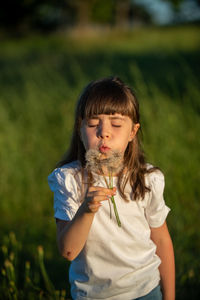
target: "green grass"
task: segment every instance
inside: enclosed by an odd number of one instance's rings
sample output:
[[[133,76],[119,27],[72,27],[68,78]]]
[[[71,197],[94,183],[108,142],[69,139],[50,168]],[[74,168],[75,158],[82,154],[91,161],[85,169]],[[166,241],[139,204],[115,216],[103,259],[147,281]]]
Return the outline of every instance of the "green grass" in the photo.
[[[24,261],[23,265],[21,265],[22,257],[19,256],[22,254],[22,246],[16,239],[15,233],[11,232],[8,236],[4,237],[4,243],[1,250],[4,257],[4,262],[1,271],[1,280],[0,291],[1,299],[12,299],[16,300],[19,299],[23,300],[30,299],[39,299],[62,300],[66,299],[66,290],[56,290],[47,273],[44,262],[44,251],[42,246],[37,246],[36,264],[34,268],[28,260]],[[40,284],[42,281],[42,287]]]
[[[184,28],[140,29],[129,32],[120,32],[108,33],[102,36],[93,36],[80,34],[68,36],[31,37],[26,39],[1,41],[0,56],[0,161],[1,168],[0,197],[1,218],[0,223],[1,235],[0,242],[4,246],[6,237],[10,231],[14,231],[21,244],[20,257],[21,265],[27,260],[35,265],[38,244],[44,247],[46,269],[57,291],[66,289],[69,297],[69,289],[67,279],[67,263],[59,256],[56,245],[55,223],[53,217],[53,197],[47,185],[47,177],[67,147],[72,130],[74,106],[78,96],[84,86],[91,80],[110,75],[118,75],[135,89],[140,101],[144,146],[148,160],[162,169],[166,178],[165,200],[172,210],[168,218],[168,222],[175,248],[177,271],[177,299],[196,299],[200,292],[199,258],[200,240],[199,225],[200,173],[199,169],[200,157],[200,144],[199,139],[200,121],[199,117],[200,109],[199,67],[200,33],[199,27],[182,27]],[[15,264],[16,272],[23,278],[25,271]],[[43,285],[42,280],[38,275],[38,286]],[[2,267],[4,263],[3,256],[0,260]],[[16,282],[17,288],[21,286]]]

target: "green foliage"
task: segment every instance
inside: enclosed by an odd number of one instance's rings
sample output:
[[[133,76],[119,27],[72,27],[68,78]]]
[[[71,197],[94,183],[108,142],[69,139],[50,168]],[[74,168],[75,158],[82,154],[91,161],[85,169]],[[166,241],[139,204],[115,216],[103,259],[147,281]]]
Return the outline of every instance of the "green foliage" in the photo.
[[[140,102],[143,132],[144,138],[143,142],[148,160],[162,169],[166,178],[165,198],[168,205],[172,210],[169,215],[168,222],[175,248],[177,272],[177,299],[197,299],[200,293],[199,260],[200,236],[199,203],[200,195],[199,182],[200,142],[199,138],[200,122],[200,90],[198,81],[199,73],[199,27],[187,27],[181,28],[146,29],[124,33],[120,32],[93,38],[80,36],[72,37],[34,37],[24,40],[9,40],[1,42],[0,57],[0,161],[1,168],[0,197],[1,217],[0,221],[2,253],[1,265],[2,272],[1,276],[0,293],[8,292],[4,298],[18,297],[23,289],[34,299],[34,295],[44,297],[53,290],[63,290],[66,286],[66,296],[69,297],[69,284],[67,280],[67,265],[57,252],[55,227],[53,217],[53,197],[48,187],[47,177],[68,146],[73,124],[74,105],[83,87],[91,80],[110,75],[118,75],[135,89]],[[46,267],[44,269],[42,253],[39,261],[37,247],[42,243],[45,249]],[[14,234],[9,235],[9,231],[14,231],[21,243],[15,242]]]
[[[42,299],[58,300],[62,300],[66,299],[66,291],[64,290],[59,291],[55,289],[48,276],[44,263],[44,253],[43,249],[40,245],[37,250],[36,262],[35,269],[31,268],[30,261],[25,261],[25,264],[22,269],[19,263],[24,263],[24,261],[21,261],[20,255],[22,250],[22,245],[17,241],[14,233],[10,232],[9,236],[5,236],[3,239],[5,243],[1,246],[1,250],[3,255],[3,265],[1,269],[1,276],[0,295],[1,299],[10,300],[18,300],[16,299],[25,300]]]
[[[128,0],[122,2],[117,0],[89,0],[85,1],[77,0],[62,0],[58,1],[52,0],[45,0],[41,1],[35,0],[24,0],[12,1],[8,0],[2,4],[0,12],[0,29],[5,32],[19,35],[19,34],[23,35],[36,30],[39,32],[54,32],[57,30],[69,28],[72,26],[82,25],[91,26],[95,24],[102,25],[112,25],[118,23],[120,24],[121,15],[123,15],[127,24],[131,25],[131,21],[132,15],[142,22],[150,22],[150,18],[146,18],[150,15],[146,10]],[[123,6],[127,7],[127,14],[122,14]],[[12,4],[12,11],[10,8]]]
[[[92,4],[91,11],[91,18],[94,23],[103,24],[113,24],[115,20],[114,19],[114,11],[116,4],[114,0],[106,1],[108,0],[94,0]]]

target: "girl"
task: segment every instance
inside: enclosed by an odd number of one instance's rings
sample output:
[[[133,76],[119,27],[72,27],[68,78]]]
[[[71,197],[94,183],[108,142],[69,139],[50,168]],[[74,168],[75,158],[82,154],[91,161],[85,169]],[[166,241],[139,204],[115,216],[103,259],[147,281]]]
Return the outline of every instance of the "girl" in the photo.
[[[163,197],[164,177],[160,170],[146,163],[140,146],[138,134],[140,129],[139,110],[138,102],[132,90],[128,87],[118,78],[104,78],[104,79],[92,82],[85,88],[78,102],[75,119],[75,124],[70,148],[64,158],[53,172],[48,177],[50,187],[54,194],[54,205],[57,228],[57,235],[58,247],[62,256],[71,261],[69,276],[71,287],[71,294],[73,299],[108,299],[112,300],[149,299],[158,300],[156,299],[175,300],[175,279],[173,245],[165,222],[169,209],[165,204]],[[114,169],[112,176],[105,166],[98,169],[95,164],[91,163],[92,158],[86,154],[93,150],[100,155],[99,161],[108,160],[114,150],[123,155],[119,164],[123,163],[121,170]],[[112,185],[107,184],[112,177]]]

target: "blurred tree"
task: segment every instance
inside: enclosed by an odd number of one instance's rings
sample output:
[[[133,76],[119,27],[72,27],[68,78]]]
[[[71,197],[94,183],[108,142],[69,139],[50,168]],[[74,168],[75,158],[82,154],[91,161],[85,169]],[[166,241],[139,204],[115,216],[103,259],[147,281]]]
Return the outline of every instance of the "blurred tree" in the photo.
[[[145,8],[138,4],[134,4],[134,1],[128,0],[87,0],[83,1],[79,0],[72,1],[76,11],[76,19],[75,23],[80,27],[88,26],[92,26],[92,24],[107,25],[114,25],[119,28],[125,27],[129,27],[139,22],[142,23],[151,23],[152,19],[150,15]]]
[[[131,26],[135,24],[138,20],[142,23],[147,23],[151,22],[151,16],[147,11],[138,4],[134,4],[133,0],[78,0],[42,0],[44,1],[36,0],[8,0],[2,2],[0,13],[0,28],[7,32],[21,33],[25,33],[32,30],[49,31],[49,32],[64,27],[72,26],[77,26],[81,27],[86,26],[92,26],[93,24],[108,25],[114,25],[118,27]]]
[[[176,12],[179,8],[181,4],[184,0],[164,0],[171,3],[173,8],[174,8],[174,9]]]
[[[153,23],[153,19],[151,15],[145,8],[146,7],[136,4],[132,3],[131,8],[129,14],[130,25],[133,26],[140,24],[151,24]]]
[[[75,11],[75,21],[76,25],[81,26],[79,27],[87,26],[90,22],[90,12],[91,0],[83,0],[85,1],[79,0],[71,0],[71,5],[74,7]]]
[[[184,2],[186,1],[184,0],[165,0],[163,1],[170,2],[171,3],[173,8],[174,8],[175,11],[178,11],[180,7],[180,5]],[[193,1],[194,2],[200,6],[200,0],[189,0],[192,2]]]
[[[116,26],[119,27],[130,27],[134,26],[138,24],[150,24],[153,22],[150,14],[145,7],[141,5],[130,0],[120,1],[122,0],[116,0]]]
[[[119,27],[123,27],[129,25],[129,17],[131,9],[131,1],[129,0],[120,1],[122,0],[116,0],[116,18],[115,16],[116,22],[116,26]]]
[[[31,29],[50,30],[55,29],[65,24],[69,25],[69,24],[73,23],[73,19],[74,11],[72,6],[69,0],[58,0],[60,1],[52,0],[42,0],[44,1],[36,0],[8,0],[2,2],[1,6],[0,15],[0,27],[5,29],[7,31],[23,32]]]
[[[48,31],[54,30],[63,26],[65,27],[74,24],[74,20],[75,10],[73,6],[71,5],[70,1],[64,0],[57,1],[55,0],[47,0],[42,2],[41,3],[40,1],[38,6],[36,7],[35,12],[32,16],[32,23],[31,25],[35,28],[41,29],[44,30],[50,30]]]
[[[113,25],[115,21],[115,16],[114,18],[115,10],[115,0],[111,0],[107,1],[108,0],[94,0],[92,1],[91,10],[91,21],[98,24],[104,24]]]

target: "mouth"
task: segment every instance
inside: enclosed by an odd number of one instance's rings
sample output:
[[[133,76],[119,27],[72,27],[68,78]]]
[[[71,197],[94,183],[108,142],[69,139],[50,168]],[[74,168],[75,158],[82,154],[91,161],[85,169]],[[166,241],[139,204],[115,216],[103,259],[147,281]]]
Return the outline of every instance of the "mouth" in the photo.
[[[111,150],[110,148],[104,145],[103,145],[99,147],[99,151],[102,153],[106,153]]]

